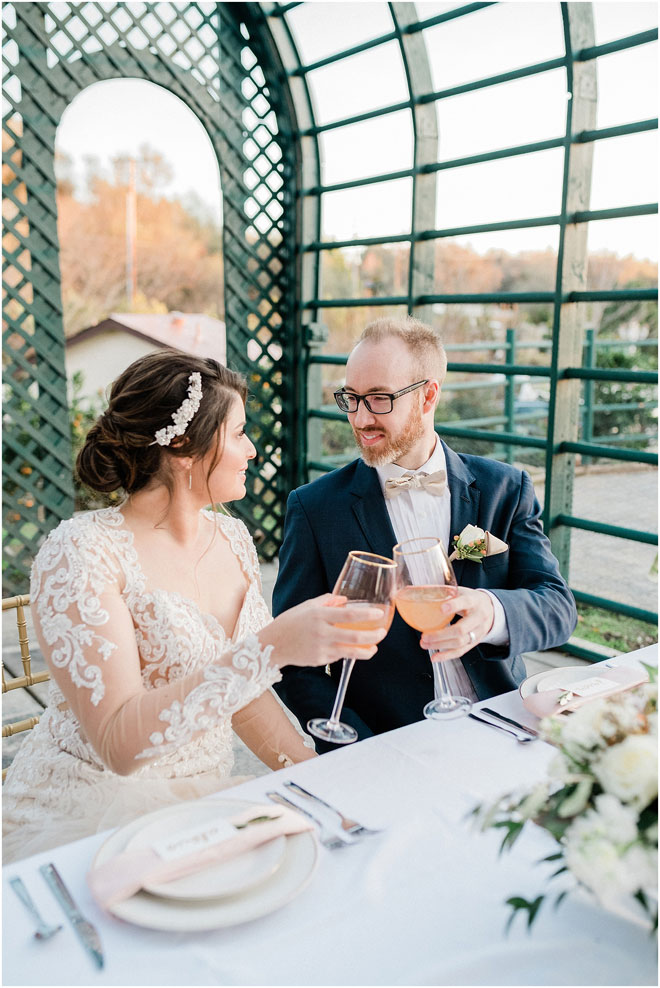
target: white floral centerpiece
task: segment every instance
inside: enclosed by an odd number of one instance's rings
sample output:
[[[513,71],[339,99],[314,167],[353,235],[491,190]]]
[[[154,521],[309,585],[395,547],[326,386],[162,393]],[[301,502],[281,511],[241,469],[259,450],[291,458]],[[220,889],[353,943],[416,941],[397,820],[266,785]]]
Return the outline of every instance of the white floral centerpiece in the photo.
[[[657,929],[658,823],[657,670],[647,667],[651,681],[634,690],[590,702],[574,712],[546,718],[540,723],[540,736],[560,749],[549,769],[549,778],[523,795],[508,794],[491,807],[480,806],[474,811],[482,829],[503,828],[502,849],[511,847],[529,820],[546,829],[558,842],[558,850],[543,860],[556,866],[551,878],[567,871],[606,908],[617,909],[624,899],[636,900],[640,916],[646,916],[653,929]],[[509,924],[520,910],[526,912],[530,927],[545,897],[541,894],[531,902],[517,895],[506,900],[512,909]],[[557,904],[568,893],[565,889],[556,896]]]

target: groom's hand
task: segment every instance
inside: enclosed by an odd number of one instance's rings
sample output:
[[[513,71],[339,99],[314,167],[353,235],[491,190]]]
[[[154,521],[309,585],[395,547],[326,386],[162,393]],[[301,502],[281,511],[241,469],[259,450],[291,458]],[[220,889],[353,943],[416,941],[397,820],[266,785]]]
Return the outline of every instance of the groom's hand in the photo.
[[[438,661],[459,658],[476,646],[492,629],[495,614],[492,600],[489,594],[483,591],[459,587],[456,597],[446,600],[440,607],[450,622],[455,615],[461,615],[461,620],[438,631],[423,634],[420,643],[423,648],[438,651],[432,658]]]

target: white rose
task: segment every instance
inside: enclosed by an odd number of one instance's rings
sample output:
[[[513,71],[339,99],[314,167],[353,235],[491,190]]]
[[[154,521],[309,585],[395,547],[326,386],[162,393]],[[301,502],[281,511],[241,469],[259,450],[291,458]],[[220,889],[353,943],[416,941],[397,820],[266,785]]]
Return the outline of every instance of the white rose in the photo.
[[[636,690],[631,690],[625,693],[621,693],[617,698],[618,702],[615,706],[615,715],[617,723],[624,734],[633,734],[639,730],[640,724],[643,718],[643,713],[646,702],[644,695]]]
[[[636,840],[638,836],[637,825],[637,814],[634,809],[621,803],[619,799],[608,793],[604,793],[597,796],[594,802],[602,827],[603,833],[609,837],[615,844],[626,845]]]
[[[615,845],[603,834],[596,832],[578,835],[574,833],[575,823],[566,832],[564,857],[566,864],[574,876],[594,893],[601,902],[605,903],[616,899],[621,895],[636,890],[629,887],[626,869]]]
[[[653,877],[650,870],[655,859],[653,849],[646,848],[637,843],[637,817],[635,811],[611,795],[603,794],[596,798],[595,807],[576,819],[567,829],[564,839],[564,857],[567,865],[576,878],[593,891],[600,901],[606,904],[614,901],[623,894],[631,894],[653,882]]]
[[[628,803],[641,809],[648,805],[658,794],[658,755],[656,740],[648,734],[629,735],[620,743],[610,747],[591,766],[592,770],[605,792],[615,795],[623,802]]]
[[[657,897],[658,879],[658,852],[656,848],[635,844],[624,855],[623,861],[628,872],[630,888],[633,892],[641,889],[648,894]]]
[[[603,699],[596,699],[580,708],[567,717],[563,718],[564,723],[560,741],[574,754],[574,747],[582,749],[587,752],[606,746],[606,738],[610,733],[607,721],[608,703]]]
[[[644,699],[645,704],[655,707],[657,707],[658,697],[658,683],[647,682],[639,688]]]
[[[560,751],[551,761],[548,766],[548,775],[552,778],[560,780],[564,782],[572,781],[574,775],[574,771],[563,754]]]
[[[473,525],[467,525],[460,534],[460,539],[461,543],[466,544],[485,539],[485,531],[478,527]]]

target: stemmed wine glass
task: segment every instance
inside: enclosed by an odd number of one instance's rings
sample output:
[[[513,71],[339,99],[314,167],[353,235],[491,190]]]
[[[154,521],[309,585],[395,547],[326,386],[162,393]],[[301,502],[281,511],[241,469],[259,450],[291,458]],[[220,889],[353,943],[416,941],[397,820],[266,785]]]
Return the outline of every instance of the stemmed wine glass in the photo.
[[[397,566],[395,600],[396,607],[403,620],[418,631],[431,632],[442,630],[450,621],[452,617],[443,614],[439,606],[449,598],[457,596],[456,578],[442,543],[438,538],[422,537],[399,542],[393,549],[393,556]],[[426,718],[443,720],[463,716],[470,711],[472,705],[469,698],[451,695],[442,661],[432,661],[436,699],[425,705],[423,713]],[[431,656],[437,650],[428,650]]]
[[[392,601],[396,565],[392,560],[382,556],[362,551],[350,551],[332,592],[345,597],[352,606],[363,605],[365,609],[380,607],[384,613],[381,618],[349,622],[338,620],[334,622],[338,627],[356,630],[373,630],[384,627],[389,629],[395,611]],[[337,744],[348,744],[358,739],[357,731],[349,725],[342,723],[339,718],[355,659],[344,658],[339,685],[330,718],[314,718],[307,723],[307,729],[317,738]]]

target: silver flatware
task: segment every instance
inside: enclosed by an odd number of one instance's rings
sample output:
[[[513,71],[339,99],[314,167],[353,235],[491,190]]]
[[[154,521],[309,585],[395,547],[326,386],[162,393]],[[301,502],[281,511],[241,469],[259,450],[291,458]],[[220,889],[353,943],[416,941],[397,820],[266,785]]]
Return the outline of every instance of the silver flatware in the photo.
[[[342,829],[354,837],[375,835],[381,832],[380,830],[368,828],[356,821],[346,817],[335,807],[325,801],[320,797],[313,794],[295,782],[291,781],[285,781],[283,785],[304,798],[309,799],[327,808],[337,815],[340,819]]]
[[[42,917],[25,885],[20,877],[15,876],[9,879],[10,885],[37,925],[34,935],[36,939],[43,940],[48,940],[63,928],[61,925],[48,924]]]
[[[319,827],[319,841],[326,847],[330,849],[334,849],[345,846],[353,842],[332,833],[328,829],[318,818],[289,799],[285,796],[279,793],[271,791],[265,794],[269,799],[274,802],[292,809],[302,814],[314,822]]]
[[[40,866],[41,873],[64,912],[80,941],[92,958],[98,968],[104,967],[104,961],[100,939],[96,929],[81,913],[53,863]]]
[[[530,734],[537,739],[538,736],[538,731],[527,725],[525,725],[494,710],[483,706],[480,710],[486,713],[519,729]]]
[[[471,711],[467,716],[495,729],[502,731],[511,735],[520,743],[529,743],[534,741],[536,739],[531,735],[522,733],[495,721],[486,719],[485,717],[481,717]]]

